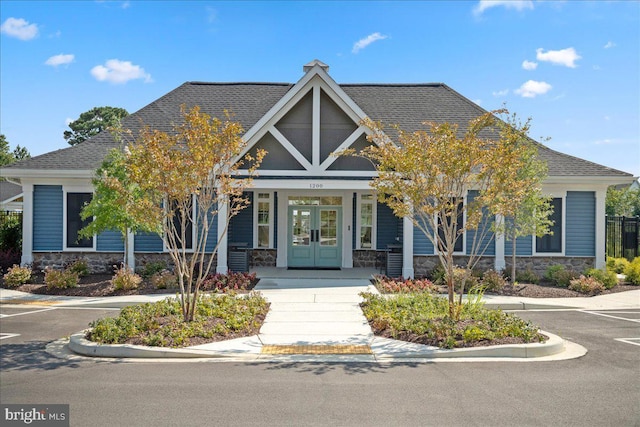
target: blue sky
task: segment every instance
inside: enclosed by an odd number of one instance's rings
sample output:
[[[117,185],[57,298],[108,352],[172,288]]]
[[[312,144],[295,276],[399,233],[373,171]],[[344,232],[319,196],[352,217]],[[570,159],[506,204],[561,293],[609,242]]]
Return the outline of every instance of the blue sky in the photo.
[[[489,111],[503,105],[523,118],[532,117],[532,138],[552,138],[545,143],[554,149],[640,176],[640,2],[520,1],[333,2],[81,1],[0,1],[0,130],[14,148],[18,143],[35,155],[69,146],[62,136],[68,122],[95,106],[109,105],[136,111],[186,81],[241,81],[296,82],[302,75],[302,65],[317,57],[330,66],[330,75],[339,83],[410,83],[443,82]]]

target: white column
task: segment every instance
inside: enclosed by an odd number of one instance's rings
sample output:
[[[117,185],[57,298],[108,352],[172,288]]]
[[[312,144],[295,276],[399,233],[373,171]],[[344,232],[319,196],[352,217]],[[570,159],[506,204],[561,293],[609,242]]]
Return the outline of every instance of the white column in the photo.
[[[126,247],[127,256],[126,263],[131,269],[135,270],[135,257],[134,250],[135,246],[134,244],[135,234],[128,229],[126,242],[127,248]]]
[[[503,233],[499,232],[495,234],[495,250],[494,271],[502,271],[506,268],[505,255],[505,237]],[[495,220],[498,229],[500,229],[504,222],[504,217],[501,215],[496,215]]]
[[[413,251],[413,222],[409,218],[405,217],[403,219],[403,261],[402,276],[405,278],[414,278]]]
[[[606,249],[605,245],[606,235],[605,237],[606,217],[605,203],[606,195],[606,189],[601,189],[596,191],[595,198],[595,216],[596,214],[595,223],[595,268],[605,268],[606,264]]]
[[[277,219],[278,229],[277,233],[278,237],[277,242],[278,245],[277,250],[276,267],[283,268],[287,267],[287,249],[290,242],[288,242],[288,193],[285,191],[278,191],[278,215]]]
[[[228,246],[228,235],[226,232],[226,220],[228,212],[228,206],[227,202],[219,203],[218,216],[218,222],[217,233],[218,241],[220,242],[217,253],[217,264],[216,271],[217,273],[226,274],[228,271],[228,262],[227,258]]]
[[[343,255],[342,268],[353,268],[353,235],[352,231],[356,224],[352,224],[353,220],[352,212],[353,212],[353,191],[346,191],[343,193],[342,218],[342,225]]]
[[[33,184],[26,184],[22,183],[23,199],[23,215],[22,219],[23,223],[22,228],[22,251],[21,264],[24,265],[33,263]]]

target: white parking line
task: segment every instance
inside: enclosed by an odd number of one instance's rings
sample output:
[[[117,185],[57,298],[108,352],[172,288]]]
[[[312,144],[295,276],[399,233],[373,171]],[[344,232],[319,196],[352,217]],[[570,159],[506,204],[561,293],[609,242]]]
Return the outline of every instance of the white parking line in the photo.
[[[13,314],[3,314],[2,317],[3,318],[18,316],[23,315],[36,313],[54,310],[57,309],[52,307],[53,308],[45,308],[43,309],[30,311]]]
[[[582,312],[600,316],[605,317],[621,320],[623,320],[636,323],[640,323],[640,319],[631,319],[623,317],[613,316],[611,315],[598,312],[591,311],[581,310]]]
[[[617,338],[614,340],[618,341],[634,345],[640,346],[640,338]]]
[[[14,337],[20,336],[20,334],[2,333],[0,333],[0,340],[1,340]]]

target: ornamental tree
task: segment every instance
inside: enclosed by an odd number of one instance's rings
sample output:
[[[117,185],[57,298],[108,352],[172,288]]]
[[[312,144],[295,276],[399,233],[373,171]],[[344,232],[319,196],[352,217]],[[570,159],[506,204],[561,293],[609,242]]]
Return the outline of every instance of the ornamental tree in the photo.
[[[225,119],[212,118],[195,107],[187,111],[183,104],[182,109],[183,123],[175,125],[172,134],[144,127],[137,140],[129,145],[125,160],[127,178],[137,191],[141,192],[148,203],[145,207],[147,228],[154,229],[159,233],[174,264],[180,288],[180,298],[184,321],[193,321],[200,287],[211,269],[212,263],[228,227],[230,219],[248,205],[249,201],[241,195],[249,185],[266,152],[259,150],[254,157],[248,156],[238,159],[246,144],[240,136],[243,130],[239,123],[231,120],[230,116],[225,110]],[[216,217],[223,230],[217,237],[217,241],[208,244],[209,233]],[[246,169],[240,174],[246,162]]]
[[[492,220],[496,214],[504,212],[509,193],[520,193],[530,183],[517,181],[518,172],[524,165],[523,153],[526,144],[516,144],[506,127],[500,126],[495,114],[505,114],[507,110],[498,110],[484,114],[471,121],[465,129],[460,129],[457,124],[425,122],[426,129],[408,133],[394,125],[395,142],[391,140],[381,124],[366,119],[364,123],[370,130],[368,139],[374,143],[358,153],[349,150],[345,153],[366,157],[374,164],[378,173],[370,185],[377,192],[379,201],[388,205],[397,217],[405,217],[432,242],[445,273],[448,291],[449,313],[452,318],[458,317],[465,280],[459,280],[459,297],[457,303],[455,297],[454,254],[458,249],[455,244],[469,231],[473,231],[471,241],[467,243],[467,269],[474,268],[493,238]],[[474,190],[474,195],[463,202],[469,190]]]

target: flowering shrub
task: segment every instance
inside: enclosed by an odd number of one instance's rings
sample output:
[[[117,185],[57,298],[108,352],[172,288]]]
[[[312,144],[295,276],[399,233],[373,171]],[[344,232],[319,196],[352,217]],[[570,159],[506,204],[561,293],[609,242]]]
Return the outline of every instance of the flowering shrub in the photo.
[[[571,280],[568,288],[576,291],[581,293],[590,294],[596,294],[600,293],[605,290],[604,285],[594,277],[590,277],[582,275],[580,277]]]
[[[501,273],[494,270],[489,270],[484,272],[480,283],[486,290],[493,291],[497,291],[503,288],[507,284],[506,280]]]
[[[127,290],[136,289],[141,282],[142,282],[142,278],[138,274],[134,273],[132,269],[124,266],[115,269],[115,274],[112,278],[112,282],[114,285],[116,290]]]
[[[44,271],[44,282],[46,285],[47,289],[53,289],[55,288],[64,289],[78,286],[78,280],[79,278],[77,273],[68,269],[64,270],[57,270],[46,268]]]
[[[400,279],[392,279],[385,276],[375,276],[375,287],[382,293],[403,293],[426,292],[435,292],[437,288],[429,279],[408,279],[404,280]]]
[[[77,259],[69,265],[68,264],[67,270],[76,273],[79,277],[83,277],[89,274],[89,269],[87,261],[83,259]]]
[[[547,268],[545,278],[553,283],[553,285],[560,287],[568,287],[571,280],[579,278],[580,274],[572,270],[567,270],[565,266],[560,264],[556,264],[558,265],[553,265]]]
[[[178,280],[175,274],[170,271],[165,269],[152,275],[150,279],[152,285],[159,289],[169,289],[177,287],[178,283]]]
[[[27,267],[21,267],[17,265],[13,265],[13,267],[9,268],[7,273],[3,277],[5,285],[9,287],[16,287],[26,283],[30,280],[32,272],[31,268]]]
[[[589,269],[585,272],[585,276],[592,277],[603,284],[606,289],[610,289],[617,285],[618,282],[616,273],[608,270],[597,269],[591,268],[593,269]]]
[[[236,272],[231,272],[231,271],[226,274],[217,273],[214,275],[209,275],[204,281],[202,285],[202,290],[218,291],[222,292],[244,290],[249,290],[256,281],[256,273]]]

